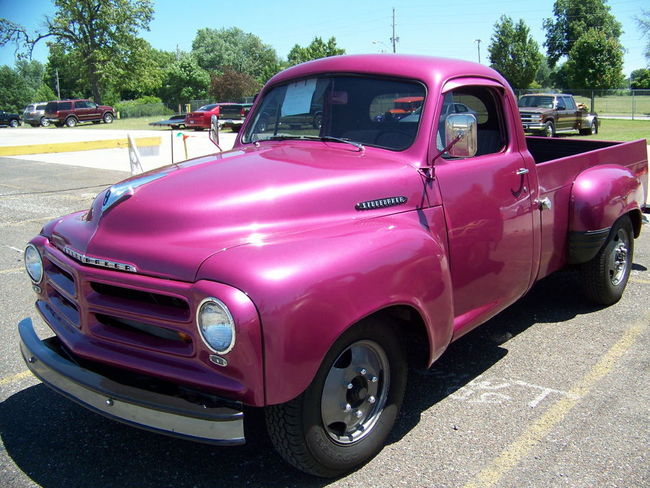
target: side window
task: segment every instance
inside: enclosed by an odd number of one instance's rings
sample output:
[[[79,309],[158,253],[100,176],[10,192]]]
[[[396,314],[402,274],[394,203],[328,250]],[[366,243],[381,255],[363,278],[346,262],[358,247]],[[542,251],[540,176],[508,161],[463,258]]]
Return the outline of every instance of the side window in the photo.
[[[572,97],[563,97],[565,102],[566,109],[569,110],[577,110],[574,100]]]
[[[85,101],[76,101],[75,104],[75,108],[80,109],[85,108],[89,108],[89,103]]]
[[[477,156],[501,152],[506,145],[507,139],[503,112],[500,99],[496,89],[482,86],[466,86],[449,92],[444,95],[439,121],[436,145],[440,151],[446,147],[444,124],[447,116],[453,113],[473,114],[477,120]]]
[[[57,110],[61,111],[62,110],[71,110],[72,108],[72,102],[60,102]]]

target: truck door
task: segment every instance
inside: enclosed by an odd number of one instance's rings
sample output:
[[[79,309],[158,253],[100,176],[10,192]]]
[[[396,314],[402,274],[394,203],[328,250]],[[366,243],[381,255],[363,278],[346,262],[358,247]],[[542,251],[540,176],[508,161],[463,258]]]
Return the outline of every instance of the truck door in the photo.
[[[474,157],[454,159],[444,155],[435,161],[435,176],[442,195],[448,232],[451,274],[454,292],[455,334],[461,334],[495,314],[522,296],[528,290],[533,264],[533,211],[528,174],[514,137],[509,137],[513,132],[514,117],[509,106],[504,110],[505,95],[503,88],[495,82],[482,80],[480,85],[449,83],[445,86],[438,127],[444,126],[445,108],[449,103],[462,103],[476,116],[478,124],[477,136],[478,150]],[[445,148],[444,134],[439,130],[432,144]]]

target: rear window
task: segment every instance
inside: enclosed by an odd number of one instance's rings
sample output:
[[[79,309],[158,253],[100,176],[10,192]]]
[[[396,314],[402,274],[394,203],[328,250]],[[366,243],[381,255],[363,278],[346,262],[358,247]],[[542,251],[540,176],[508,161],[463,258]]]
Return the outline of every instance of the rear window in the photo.
[[[36,110],[45,110],[46,106],[46,104],[41,104],[36,106]]]
[[[49,112],[56,112],[62,110],[68,110],[72,109],[72,102],[67,101],[69,102],[49,102],[46,107],[46,111]]]

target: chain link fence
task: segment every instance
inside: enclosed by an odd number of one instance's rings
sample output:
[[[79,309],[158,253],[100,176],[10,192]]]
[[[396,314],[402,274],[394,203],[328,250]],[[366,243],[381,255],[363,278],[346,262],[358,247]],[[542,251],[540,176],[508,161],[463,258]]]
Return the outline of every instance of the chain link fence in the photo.
[[[627,90],[623,89],[613,90],[578,90],[538,89],[514,89],[517,97],[531,93],[559,93],[572,94],[578,103],[583,103],[591,109],[589,111],[598,113],[600,117],[624,118],[635,119],[650,119],[650,90],[646,89],[635,89]]]

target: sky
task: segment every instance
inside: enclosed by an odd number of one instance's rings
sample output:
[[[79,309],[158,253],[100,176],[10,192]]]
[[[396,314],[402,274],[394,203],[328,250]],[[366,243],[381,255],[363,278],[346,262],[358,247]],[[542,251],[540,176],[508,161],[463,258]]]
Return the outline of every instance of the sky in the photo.
[[[317,35],[325,40],[335,36],[338,47],[344,48],[347,54],[392,52],[391,40],[394,8],[397,53],[438,56],[476,61],[488,64],[488,48],[495,24],[503,14],[508,15],[516,22],[523,18],[543,53],[545,36],[542,20],[552,17],[553,0],[481,0],[445,1],[329,0],[318,2],[303,0],[248,0],[240,3],[211,0],[154,0],[155,15],[149,30],[139,34],[157,49],[190,51],[197,30],[206,27],[216,29],[236,27],[256,35],[265,43],[274,48],[279,56],[285,59],[293,45],[307,46]],[[622,44],[626,50],[624,58],[624,74],[628,77],[632,70],[649,67],[643,54],[647,39],[643,38],[635,20],[642,13],[642,9],[650,10],[649,0],[608,0],[611,12],[623,26]],[[42,27],[45,14],[52,16],[55,10],[52,0],[0,0],[0,16],[26,27],[32,32]],[[0,47],[0,65],[14,66],[14,45]],[[44,41],[40,42],[32,58],[45,63],[49,54]]]

